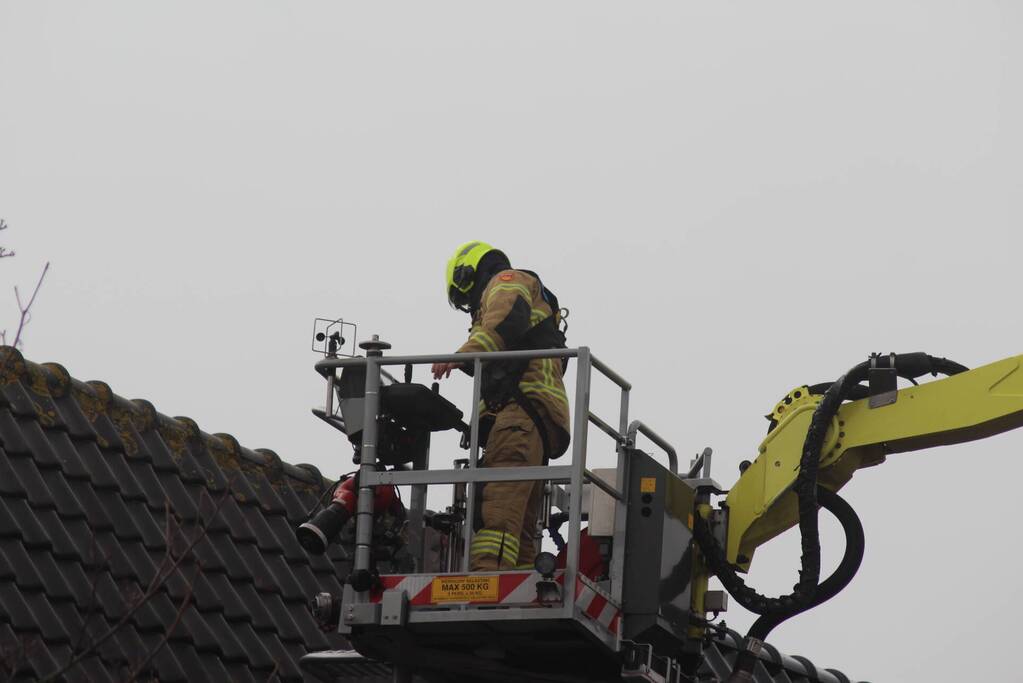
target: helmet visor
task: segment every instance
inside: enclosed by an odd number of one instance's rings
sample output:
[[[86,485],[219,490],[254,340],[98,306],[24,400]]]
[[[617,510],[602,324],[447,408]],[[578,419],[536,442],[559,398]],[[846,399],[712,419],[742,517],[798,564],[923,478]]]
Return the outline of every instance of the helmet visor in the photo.
[[[456,286],[450,286],[448,292],[448,297],[450,305],[459,310],[468,312],[470,302],[469,293],[460,291]]]

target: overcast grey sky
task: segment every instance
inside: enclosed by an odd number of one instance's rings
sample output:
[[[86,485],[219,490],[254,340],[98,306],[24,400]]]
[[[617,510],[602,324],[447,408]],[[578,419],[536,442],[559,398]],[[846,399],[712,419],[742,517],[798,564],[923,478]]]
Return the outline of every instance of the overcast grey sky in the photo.
[[[149,399],[166,415],[190,415],[208,432],[230,432],[248,447],[272,447],[287,461],[313,463],[330,477],[350,469],[350,450],[308,412],[324,395],[308,346],[314,316],[344,316],[408,353],[454,350],[468,322],[447,307],[442,290],[443,264],[457,243],[479,238],[501,246],[516,265],[537,269],[571,312],[570,343],[589,347],[634,382],[633,411],[689,454],[713,445],[717,480],[730,485],[740,460],[754,456],[773,403],[798,383],[832,380],[871,351],[926,351],[974,366],[1023,352],[1020,306],[1023,8],[1012,2],[680,3],[25,2],[0,0],[0,214],[11,226],[1,242],[19,254],[0,263],[0,287],[30,287],[46,259],[54,263],[24,341],[29,359],[62,363],[79,380],[102,379],[124,397]],[[844,492],[863,518],[868,546],[861,574],[838,599],[777,629],[771,640],[781,649],[872,682],[1023,679],[1013,664],[1023,599],[1019,534],[1023,433],[903,456],[857,475]],[[795,583],[799,546],[787,535],[758,554],[752,580],[777,594]],[[594,433],[590,461],[610,465],[614,449]],[[0,325],[17,321],[13,296],[0,293]],[[837,562],[835,525],[825,524],[826,555]],[[464,401],[469,381],[457,377],[443,390]],[[454,456],[453,440],[439,439],[433,452],[439,461]],[[726,620],[743,631],[753,619],[736,606]],[[593,401],[607,413],[611,388],[600,385]]]

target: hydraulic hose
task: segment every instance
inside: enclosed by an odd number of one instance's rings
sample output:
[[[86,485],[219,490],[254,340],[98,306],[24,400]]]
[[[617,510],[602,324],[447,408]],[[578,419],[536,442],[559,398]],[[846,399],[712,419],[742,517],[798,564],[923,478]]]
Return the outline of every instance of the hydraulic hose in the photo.
[[[818,586],[813,598],[807,605],[798,611],[785,615],[761,615],[747,632],[747,639],[754,638],[762,642],[774,628],[789,618],[822,604],[836,595],[848,585],[856,574],[862,561],[865,548],[865,539],[862,524],[854,509],[836,493],[818,486],[817,493],[819,505],[834,515],[841,525],[845,535],[845,550],[841,561],[835,571]],[[756,654],[748,648],[740,651],[730,681],[744,681],[743,675],[747,672],[751,674],[756,662]]]
[[[910,354],[878,356],[857,365],[831,385],[816,385],[813,389],[823,390],[823,397],[815,409],[804,442],[799,471],[793,489],[797,496],[802,555],[798,582],[791,594],[773,598],[762,595],[747,585],[727,559],[725,552],[702,515],[695,515],[694,536],[711,570],[739,604],[761,616],[747,634],[745,643],[729,681],[747,681],[752,679],[752,672],[762,641],[774,627],[791,617],[827,600],[848,584],[862,560],[862,542],[856,559],[856,527],[862,540],[862,528],[859,522],[842,522],[847,536],[846,551],[838,570],[820,585],[820,551],[818,517],[818,505],[833,505],[845,518],[854,511],[835,494],[818,496],[817,474],[824,440],[832,420],[844,400],[861,398],[864,390],[860,383],[868,378],[870,368],[890,368],[893,362],[899,376],[912,380],[925,374],[957,374],[968,369],[955,362],[921,353]]]

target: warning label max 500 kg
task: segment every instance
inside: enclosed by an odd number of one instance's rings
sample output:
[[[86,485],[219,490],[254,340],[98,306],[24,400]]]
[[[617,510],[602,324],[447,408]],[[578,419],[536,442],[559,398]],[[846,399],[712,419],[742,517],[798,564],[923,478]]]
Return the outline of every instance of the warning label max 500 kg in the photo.
[[[432,601],[436,603],[449,602],[497,602],[499,598],[499,580],[497,576],[450,576],[435,578],[432,583],[431,595]]]

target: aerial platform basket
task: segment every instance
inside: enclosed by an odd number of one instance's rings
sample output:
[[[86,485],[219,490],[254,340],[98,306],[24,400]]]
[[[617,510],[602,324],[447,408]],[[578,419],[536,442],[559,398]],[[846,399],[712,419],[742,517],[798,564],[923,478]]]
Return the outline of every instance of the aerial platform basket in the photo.
[[[367,342],[367,358],[327,358],[315,366],[329,383],[324,417],[346,433],[356,447],[359,471],[353,571],[329,611],[341,632],[363,656],[392,664],[394,681],[503,681],[680,680],[686,660],[699,661],[706,585],[696,574],[692,543],[692,510],[716,485],[709,478],[710,450],[679,476],[675,449],[641,422],[628,420],[631,385],[585,348],[419,356],[383,356],[384,343]],[[470,454],[453,469],[429,469],[429,433],[458,422],[458,410],[438,394],[411,384],[411,366],[447,362],[472,364],[473,406],[479,406],[483,366],[488,362],[539,358],[576,358],[571,455],[544,467],[479,468],[479,416],[473,409],[462,439]],[[496,572],[468,572],[477,485],[498,481],[544,481],[543,526],[555,513],[568,520],[567,544],[557,566],[549,553],[537,559],[535,568]],[[410,486],[407,533],[413,571],[389,573],[375,564],[373,548],[373,489],[384,486]],[[590,411],[590,387],[594,369],[618,388],[620,409],[616,428]],[[593,471],[587,468],[588,427],[592,424],[613,440],[616,468]],[[327,680],[359,680],[343,675],[350,656],[327,652],[308,655],[302,665]],[[453,485],[452,506],[437,515],[426,510],[426,490],[430,485]],[[579,567],[582,543],[598,546],[604,571],[589,576]],[[668,468],[634,446],[641,432],[668,455]],[[393,381],[384,366],[405,366],[405,383]],[[334,411],[335,398],[340,399],[340,418]],[[409,444],[407,456],[395,443]]]

